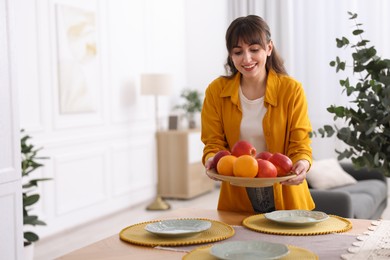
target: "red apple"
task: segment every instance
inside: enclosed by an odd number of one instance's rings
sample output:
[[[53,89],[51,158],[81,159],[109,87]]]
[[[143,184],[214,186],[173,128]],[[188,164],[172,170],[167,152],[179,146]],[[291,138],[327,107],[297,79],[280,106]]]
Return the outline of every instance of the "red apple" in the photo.
[[[210,167],[212,170],[213,168],[216,169],[217,167],[218,162],[222,157],[226,155],[230,155],[231,153],[227,150],[222,150],[218,151],[214,156]]]
[[[231,153],[233,155],[237,157],[237,158],[243,155],[250,155],[254,157],[256,154],[256,150],[254,146],[250,143],[246,141],[242,140],[236,142],[232,148]]]
[[[293,164],[290,158],[287,156],[281,153],[274,153],[268,160],[276,166],[278,174],[278,177],[286,176],[289,175],[292,168]]]
[[[267,160],[261,159],[257,159],[258,167],[258,173],[256,177],[261,178],[273,178],[277,177],[277,170],[274,164],[273,164]]]
[[[254,157],[257,159],[259,159],[268,160],[272,155],[273,154],[267,151],[262,151],[264,152],[260,152]]]

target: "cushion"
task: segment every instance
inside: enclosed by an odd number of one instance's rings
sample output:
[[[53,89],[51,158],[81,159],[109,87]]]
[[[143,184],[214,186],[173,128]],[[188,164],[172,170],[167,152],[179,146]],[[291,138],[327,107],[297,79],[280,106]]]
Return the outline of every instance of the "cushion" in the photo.
[[[331,159],[314,160],[306,178],[310,186],[315,189],[328,189],[348,185],[357,183],[357,180],[355,179],[349,174],[343,170],[336,158],[329,158]]]

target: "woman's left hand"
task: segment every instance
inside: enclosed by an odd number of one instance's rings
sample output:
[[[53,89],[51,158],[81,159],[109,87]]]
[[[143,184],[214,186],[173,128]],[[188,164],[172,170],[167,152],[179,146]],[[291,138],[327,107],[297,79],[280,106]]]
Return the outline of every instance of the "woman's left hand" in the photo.
[[[294,164],[292,168],[292,172],[297,175],[297,176],[288,180],[281,182],[281,184],[286,185],[298,185],[302,183],[306,179],[306,175],[308,170],[310,166],[310,163],[306,160],[299,160]]]

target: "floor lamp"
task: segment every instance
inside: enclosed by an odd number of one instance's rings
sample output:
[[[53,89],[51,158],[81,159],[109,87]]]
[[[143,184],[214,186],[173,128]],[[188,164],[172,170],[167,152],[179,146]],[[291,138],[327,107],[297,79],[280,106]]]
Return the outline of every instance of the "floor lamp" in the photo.
[[[157,143],[157,131],[160,130],[160,125],[158,113],[159,112],[158,107],[158,96],[166,95],[166,96],[171,94],[172,83],[173,81],[172,76],[168,74],[159,74],[152,73],[148,74],[141,74],[141,95],[153,95],[155,102],[155,118],[156,132],[155,136],[156,140],[156,154],[158,150]],[[147,206],[147,210],[165,210],[170,209],[170,205],[162,199],[159,193],[159,180],[157,186],[157,195],[155,199],[151,204]],[[158,161],[158,153],[156,157]],[[158,173],[158,180],[160,178]]]

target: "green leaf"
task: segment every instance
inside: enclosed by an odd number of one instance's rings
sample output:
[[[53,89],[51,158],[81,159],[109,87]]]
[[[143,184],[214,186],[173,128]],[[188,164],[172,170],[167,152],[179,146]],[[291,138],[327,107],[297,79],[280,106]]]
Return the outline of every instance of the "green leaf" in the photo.
[[[375,121],[365,133],[365,135],[370,135],[373,131],[374,133],[374,129],[375,130],[377,126],[376,122]]]
[[[347,127],[345,127],[341,128],[338,132],[337,137],[347,143],[348,143],[348,142],[351,137],[351,129]]]
[[[335,131],[332,126],[328,125],[324,125],[324,129],[327,134],[327,137],[331,137],[335,132]]]
[[[390,86],[390,75],[379,75],[378,81],[380,81],[382,83],[386,86]]]
[[[30,206],[34,204],[39,200],[40,196],[39,194],[34,194],[29,196],[23,197],[23,205],[26,206]]]
[[[352,32],[354,36],[355,35],[359,35],[363,33],[364,31],[360,29],[357,29]]]
[[[359,64],[361,65],[355,65],[354,70],[354,72],[358,73],[363,72],[366,68],[366,66]]]
[[[26,225],[30,225],[34,226],[39,225],[46,225],[46,223],[45,222],[38,219],[38,216],[34,215],[24,215],[23,220],[23,224]]]
[[[350,19],[356,19],[358,15],[355,13],[349,12],[348,13],[350,16],[349,20]]]
[[[35,242],[39,240],[39,236],[36,234],[32,232],[24,232],[24,239],[30,242]]]
[[[332,106],[327,109],[330,113],[334,113],[337,117],[344,117],[345,115],[345,108],[341,106]]]
[[[52,178],[37,178],[39,179],[34,179],[30,180],[30,183],[34,185],[34,186],[38,186],[38,183],[41,182],[45,181],[52,180]]]
[[[318,131],[322,138],[323,137],[325,136],[325,132],[324,129],[320,128],[319,130],[318,128]]]
[[[361,40],[363,41],[359,41],[356,45],[358,47],[366,46],[369,41],[367,40]]]
[[[349,40],[347,38],[343,37],[341,38],[343,39],[340,39],[336,38],[336,46],[339,48],[343,47],[349,44]]]
[[[345,62],[341,62],[337,64],[336,71],[337,73],[339,70],[343,70],[344,72],[346,64]]]

